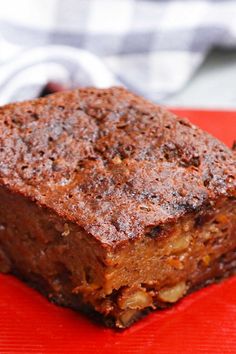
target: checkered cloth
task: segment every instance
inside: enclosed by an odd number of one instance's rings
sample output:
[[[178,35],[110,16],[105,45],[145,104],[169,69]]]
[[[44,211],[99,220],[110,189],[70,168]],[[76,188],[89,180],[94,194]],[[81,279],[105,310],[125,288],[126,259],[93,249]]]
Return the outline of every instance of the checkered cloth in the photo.
[[[50,80],[56,80],[72,87],[90,85],[105,87],[112,85],[123,85],[140,94],[159,102],[181,89],[193,75],[213,46],[230,48],[236,46],[236,0],[161,0],[33,0],[0,0],[0,104],[33,97],[37,95],[43,85]]]

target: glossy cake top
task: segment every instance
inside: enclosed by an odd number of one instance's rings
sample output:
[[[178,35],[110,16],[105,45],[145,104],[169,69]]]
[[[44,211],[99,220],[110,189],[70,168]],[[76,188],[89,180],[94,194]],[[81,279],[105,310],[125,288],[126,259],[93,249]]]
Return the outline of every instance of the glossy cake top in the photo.
[[[22,194],[53,210],[60,215],[78,224],[104,244],[113,244],[142,235],[147,227],[174,220],[187,212],[192,212],[200,209],[221,195],[232,196],[236,194],[236,162],[232,152],[225,145],[182,118],[121,88],[99,89],[88,88],[54,94],[44,98],[21,103],[11,104],[0,108],[0,183],[8,187],[11,191]]]

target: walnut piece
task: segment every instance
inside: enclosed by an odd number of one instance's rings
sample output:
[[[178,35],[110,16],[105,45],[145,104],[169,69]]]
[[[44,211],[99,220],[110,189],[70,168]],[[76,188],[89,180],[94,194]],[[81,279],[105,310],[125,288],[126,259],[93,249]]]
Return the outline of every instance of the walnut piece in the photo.
[[[161,301],[166,302],[173,303],[177,301],[186,294],[188,288],[185,282],[179,282],[181,283],[177,283],[175,286],[167,288],[164,288],[159,291],[158,296]]]
[[[119,322],[120,322],[120,326],[118,322],[118,326],[122,328],[123,327],[127,327],[130,323],[137,313],[137,310],[130,309],[125,311],[120,315]]]
[[[190,243],[191,239],[190,237],[184,236],[178,236],[180,237],[176,238],[172,241],[171,242],[168,247],[168,252],[172,254],[173,253],[181,252],[187,249]]]
[[[135,291],[131,289],[127,289],[122,292],[122,293],[118,299],[118,304],[121,309],[128,309],[126,308],[133,309],[141,309],[152,305],[152,298],[148,293],[141,289],[135,290]]]

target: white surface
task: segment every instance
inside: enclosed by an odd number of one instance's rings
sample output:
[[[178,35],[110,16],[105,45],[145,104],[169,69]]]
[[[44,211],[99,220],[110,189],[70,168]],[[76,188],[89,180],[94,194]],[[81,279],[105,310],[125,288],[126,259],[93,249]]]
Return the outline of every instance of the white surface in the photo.
[[[186,87],[180,92],[164,101],[164,104],[179,107],[210,108],[215,109],[216,108],[225,109],[236,109],[236,51],[214,51],[209,55],[207,59]]]

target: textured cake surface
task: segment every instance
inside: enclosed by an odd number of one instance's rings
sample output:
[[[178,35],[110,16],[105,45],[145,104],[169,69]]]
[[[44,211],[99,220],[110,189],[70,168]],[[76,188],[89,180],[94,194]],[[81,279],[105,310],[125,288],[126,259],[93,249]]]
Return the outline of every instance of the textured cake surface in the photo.
[[[6,106],[0,109],[0,183],[8,188],[52,209],[64,217],[75,222],[105,245],[116,245],[122,240],[139,238],[149,226],[161,224],[173,220],[186,213],[197,210],[220,196],[227,196],[235,194],[235,184],[236,166],[232,151],[223,144],[184,119],[178,117],[162,108],[134,95],[122,88],[113,88],[105,90],[91,89],[80,89],[69,92],[55,94],[42,99]]]

